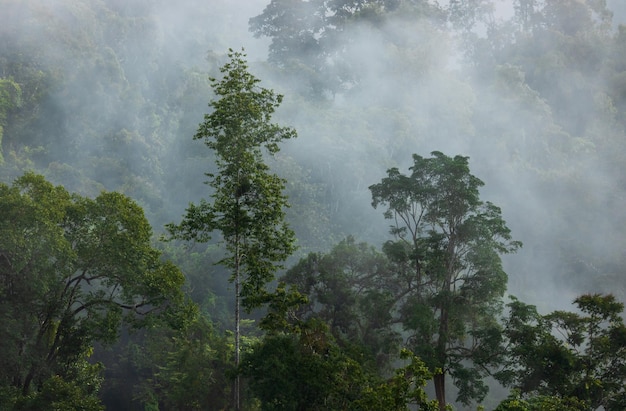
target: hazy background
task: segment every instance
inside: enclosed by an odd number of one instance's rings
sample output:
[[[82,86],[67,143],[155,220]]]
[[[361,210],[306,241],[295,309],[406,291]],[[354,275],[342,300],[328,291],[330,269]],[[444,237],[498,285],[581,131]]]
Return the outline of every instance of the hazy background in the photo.
[[[335,90],[312,96],[309,82],[314,76],[305,64],[288,70],[268,60],[269,37],[255,38],[248,28],[249,19],[262,13],[269,1],[187,0],[181,1],[63,0],[33,1],[1,0],[0,5],[0,78],[10,78],[22,86],[20,103],[4,114],[2,140],[2,179],[7,182],[31,167],[73,190],[93,194],[102,189],[123,191],[140,201],[158,234],[166,222],[178,221],[188,203],[207,196],[203,173],[212,170],[211,153],[192,138],[211,98],[208,75],[216,75],[228,48],[245,49],[253,72],[268,86],[286,96],[275,121],[297,128],[300,138],[287,143],[271,165],[289,181],[290,220],[297,232],[302,252],[326,250],[348,233],[377,246],[387,239],[387,225],[380,210],[371,209],[368,186],[380,181],[388,167],[397,166],[406,171],[413,152],[427,157],[432,150],[469,156],[472,172],[485,182],[482,197],[500,206],[515,238],[525,243],[518,255],[504,257],[511,293],[546,310],[569,307],[574,297],[582,292],[609,291],[625,300],[624,256],[624,124],[620,93],[614,91],[626,57],[619,53],[618,23],[626,21],[626,3],[616,0],[605,2],[614,15],[609,29],[566,33],[567,15],[560,33],[556,25],[542,32],[521,32],[511,2],[500,1],[464,2],[470,11],[475,4],[492,11],[484,19],[464,28],[410,13],[394,12],[377,21],[364,19],[348,26],[334,38],[337,56],[333,63],[354,78]],[[564,49],[575,40],[579,56]],[[572,0],[562,9],[592,2]]]

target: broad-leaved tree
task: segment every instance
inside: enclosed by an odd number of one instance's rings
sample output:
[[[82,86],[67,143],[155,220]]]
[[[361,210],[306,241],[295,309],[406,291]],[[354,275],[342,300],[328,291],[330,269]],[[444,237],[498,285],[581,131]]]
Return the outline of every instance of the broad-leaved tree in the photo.
[[[506,288],[507,276],[502,267],[500,254],[515,251],[521,244],[511,239],[510,231],[502,218],[500,209],[491,203],[480,200],[479,189],[484,183],[469,172],[468,157],[459,156],[449,157],[440,152],[433,152],[431,159],[414,154],[410,175],[405,175],[396,168],[390,169],[380,183],[370,186],[373,207],[386,206],[385,217],[392,220],[391,233],[395,238],[384,245],[384,250],[397,267],[397,275],[404,279],[406,290],[398,307],[405,330],[412,334],[409,340],[410,347],[433,371],[436,396],[442,411],[446,409],[446,376],[451,376],[459,390],[458,400],[464,403],[482,399],[488,390],[483,381],[484,370],[494,362],[500,341],[500,329],[497,321],[501,306],[501,300]]]
[[[21,398],[34,401],[39,409],[53,409],[53,403],[62,403],[70,397],[58,398],[54,395],[96,398],[99,367],[86,362],[94,342],[111,343],[117,338],[120,325],[125,319],[132,327],[140,327],[159,317],[178,322],[178,310],[185,301],[181,289],[184,279],[179,269],[170,263],[161,261],[160,254],[151,244],[152,231],[142,209],[128,197],[114,192],[104,192],[94,199],[71,194],[60,186],[54,186],[39,175],[29,173],[16,180],[12,186],[0,184],[0,320],[4,326],[0,345],[0,408],[7,409]]]
[[[583,404],[586,409],[623,410],[626,405],[626,328],[622,318],[624,305],[611,295],[588,294],[577,297],[574,302],[578,312],[558,311],[545,315],[540,315],[535,307],[514,299],[508,305],[510,315],[504,320],[508,359],[503,368],[496,376],[506,385],[516,389],[523,397],[545,396],[571,400]]]

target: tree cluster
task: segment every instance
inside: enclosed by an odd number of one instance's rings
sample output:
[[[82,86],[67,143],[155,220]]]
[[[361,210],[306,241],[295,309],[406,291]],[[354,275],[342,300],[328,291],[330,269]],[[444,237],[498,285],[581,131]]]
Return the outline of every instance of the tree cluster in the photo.
[[[207,29],[211,17],[232,10],[231,2],[186,0],[173,7],[166,1],[60,0],[53,5],[32,0],[0,0],[0,181],[0,318],[0,408],[11,410],[63,409],[238,410],[439,410],[481,407],[498,410],[621,410],[626,408],[626,328],[623,322],[623,232],[625,95],[624,27],[612,22],[613,0],[512,0],[512,18],[496,18],[494,1],[340,0],[272,1],[247,23],[253,36],[270,38],[268,62],[248,62],[244,52],[214,53],[240,42],[228,18]],[[545,299],[545,287],[534,285],[547,273],[577,292],[572,312],[561,309],[542,315],[543,308],[522,301]],[[515,238],[525,239],[521,265],[502,262],[522,246]],[[251,72],[258,72],[289,98],[262,86]],[[495,398],[488,386],[499,382],[510,393]],[[167,24],[166,14],[185,22],[184,30]],[[507,301],[507,287],[524,293]]]

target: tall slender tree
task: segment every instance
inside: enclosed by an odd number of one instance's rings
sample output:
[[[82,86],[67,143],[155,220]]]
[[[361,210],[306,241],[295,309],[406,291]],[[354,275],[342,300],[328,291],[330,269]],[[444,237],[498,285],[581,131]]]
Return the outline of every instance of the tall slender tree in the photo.
[[[295,245],[295,235],[285,222],[285,209],[288,205],[286,197],[283,193],[285,181],[271,172],[263,157],[263,146],[271,156],[279,151],[278,142],[297,136],[293,128],[279,126],[270,122],[272,115],[284,97],[257,85],[261,81],[250,73],[243,52],[236,52],[231,49],[228,54],[230,61],[221,68],[222,79],[211,79],[213,90],[219,98],[209,103],[212,110],[200,125],[194,139],[201,140],[215,153],[218,172],[214,174],[209,173],[207,184],[213,189],[210,196],[212,201],[203,200],[198,204],[190,204],[181,223],[168,225],[168,229],[174,238],[206,242],[217,232],[225,246],[226,253],[220,263],[230,269],[235,291],[235,364],[239,366],[240,340],[240,306],[249,311],[261,305],[267,293],[266,285],[273,280],[276,270],[282,267],[282,262],[293,252]],[[234,407],[239,410],[239,377],[234,386]]]

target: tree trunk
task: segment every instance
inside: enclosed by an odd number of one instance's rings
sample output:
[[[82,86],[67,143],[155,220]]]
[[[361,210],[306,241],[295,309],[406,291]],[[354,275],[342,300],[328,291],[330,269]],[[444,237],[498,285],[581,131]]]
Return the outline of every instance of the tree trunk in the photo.
[[[447,354],[446,350],[448,337],[448,315],[447,302],[443,302],[443,303],[439,320],[439,334],[437,344],[436,353],[441,370],[440,374],[435,375],[433,380],[435,386],[436,398],[439,403],[439,411],[446,411],[445,374],[445,368],[447,360]]]
[[[239,247],[237,244],[235,254],[235,277],[234,281],[235,285],[235,365],[237,369],[236,379],[235,380],[233,393],[234,397],[234,407],[236,411],[240,411],[240,376],[238,370],[240,363],[240,286]]]
[[[30,385],[34,377],[35,373],[35,367],[33,364],[24,380],[24,382],[22,388],[22,396],[25,396],[24,397],[28,395],[30,390]]]
[[[439,403],[439,411],[446,411],[446,406],[445,383],[445,373],[441,373],[434,376],[433,379],[435,388],[436,398]]]

